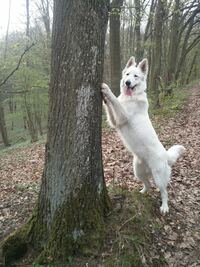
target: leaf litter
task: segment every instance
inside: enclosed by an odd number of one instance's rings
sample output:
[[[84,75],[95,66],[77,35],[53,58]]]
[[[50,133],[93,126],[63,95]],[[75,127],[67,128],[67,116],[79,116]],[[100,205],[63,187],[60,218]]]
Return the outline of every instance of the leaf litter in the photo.
[[[162,252],[169,266],[180,267],[185,266],[189,266],[193,267],[200,266],[200,87],[196,86],[190,90],[190,96],[183,106],[183,109],[173,117],[169,118],[158,116],[153,116],[153,123],[156,127],[160,140],[167,149],[173,144],[181,144],[185,146],[186,152],[173,168],[171,181],[169,187],[169,198],[170,212],[166,216],[158,215],[155,221],[159,226],[157,230],[153,230],[157,245],[157,250]],[[26,221],[30,216],[35,204],[39,190],[44,162],[44,144],[35,143],[27,147],[13,149],[7,153],[0,156],[0,240]],[[139,189],[142,187],[141,183],[134,178],[132,168],[132,156],[126,150],[116,133],[113,131],[104,130],[102,136],[102,142],[104,169],[104,173],[107,185],[110,187],[117,187],[121,190],[127,190]],[[160,196],[152,181],[152,188],[148,194],[153,198],[160,200]]]

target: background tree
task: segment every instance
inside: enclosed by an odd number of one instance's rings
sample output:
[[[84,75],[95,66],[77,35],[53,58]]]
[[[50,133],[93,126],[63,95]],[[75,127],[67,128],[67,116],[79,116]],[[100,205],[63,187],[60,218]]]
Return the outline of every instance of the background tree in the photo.
[[[121,7],[123,4],[123,0],[113,0],[111,4],[110,19],[110,57],[111,77],[111,87],[116,96],[118,96],[120,92],[120,88],[121,68],[121,59],[120,38],[120,23]]]
[[[141,5],[140,0],[134,0],[135,8],[135,43],[136,41],[135,48],[135,54],[136,62],[140,62],[138,61],[142,60],[142,54],[141,33]]]
[[[8,138],[6,123],[5,116],[4,107],[3,103],[4,97],[2,93],[2,85],[0,88],[0,131],[2,138],[2,140],[5,146],[9,146],[10,144]],[[11,0],[9,0],[8,20],[7,25],[5,41],[5,49],[3,55],[3,62],[5,66],[6,64],[7,57],[8,43],[9,30],[10,24],[10,20],[11,4]]]
[[[24,95],[24,105],[26,113],[25,119],[27,123],[27,127],[29,131],[31,138],[31,142],[36,142],[38,139],[38,133],[36,124],[34,118],[35,120],[32,110],[30,101],[28,101],[27,97],[27,93],[30,89],[30,84],[29,82],[30,80],[28,76],[30,75],[31,67],[30,57],[28,55],[26,58],[26,66],[27,70],[24,77],[24,86],[25,90]],[[26,0],[26,36],[27,40],[26,43],[26,47],[28,47],[30,42],[30,5],[29,0]]]
[[[161,72],[162,50],[162,43],[163,23],[163,19],[165,16],[165,7],[164,0],[158,0],[158,2],[155,15],[155,22],[153,38],[152,49],[151,65],[150,80],[150,87],[152,95],[153,103],[154,108],[158,108],[160,106],[159,99],[159,88]]]
[[[173,12],[171,21],[170,26],[171,31],[170,34],[169,39],[170,37],[168,56],[167,72],[166,79],[166,83],[169,85],[174,79],[176,68],[178,57],[179,40],[178,35],[179,37],[179,32],[180,28],[179,27],[181,15],[180,6],[180,0],[175,0],[175,1],[172,8],[173,8]]]
[[[102,239],[104,230],[104,218],[110,208],[103,175],[101,155],[101,101],[100,85],[102,81],[103,69],[104,46],[108,14],[108,1],[71,1],[54,1],[54,20],[52,38],[52,53],[49,118],[45,163],[38,203],[33,215],[29,222],[6,240],[3,246],[3,253],[7,265],[15,253],[20,248],[23,255],[27,248],[27,242],[41,252],[39,260],[43,262],[49,259],[66,262],[68,257],[78,252],[85,253],[97,246]]]

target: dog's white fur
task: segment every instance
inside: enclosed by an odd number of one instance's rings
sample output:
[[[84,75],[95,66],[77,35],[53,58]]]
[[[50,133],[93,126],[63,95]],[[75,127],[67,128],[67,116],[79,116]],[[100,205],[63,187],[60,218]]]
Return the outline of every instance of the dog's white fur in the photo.
[[[146,94],[146,82],[148,70],[148,63],[147,59],[143,59],[136,67],[135,58],[131,56],[122,74],[120,94],[118,98],[116,98],[110,89],[106,84],[102,84],[102,92],[104,101],[104,105],[110,126],[116,129],[124,144],[133,155],[134,156],[133,165],[135,176],[144,183],[144,188],[139,192],[144,193],[149,189],[150,185],[149,178],[153,177],[157,186],[161,191],[162,204],[160,208],[161,213],[169,212],[167,186],[170,179],[171,171],[171,167],[176,161],[180,155],[184,152],[185,148],[180,145],[173,145],[167,152],[159,140],[150,120],[148,113],[148,102]]]

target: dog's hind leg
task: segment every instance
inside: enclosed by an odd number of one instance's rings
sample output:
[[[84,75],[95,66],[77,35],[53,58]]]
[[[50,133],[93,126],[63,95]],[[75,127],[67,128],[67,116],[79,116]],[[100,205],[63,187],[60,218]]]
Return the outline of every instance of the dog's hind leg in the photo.
[[[162,200],[162,204],[160,208],[161,213],[165,214],[165,213],[169,212],[168,201],[168,199],[167,186],[170,179],[171,172],[171,168],[167,165],[169,164],[164,164],[159,170],[157,169],[156,171],[152,171],[153,177],[158,188],[159,188],[161,195]]]
[[[144,193],[149,190],[149,189],[151,185],[149,181],[150,175],[150,170],[145,164],[145,163],[140,160],[136,157],[134,157],[133,164],[134,173],[136,177],[137,178],[143,182],[143,189],[139,191],[141,192],[139,193]]]
[[[169,212],[168,201],[168,195],[167,188],[160,188],[161,196],[162,200],[162,204],[160,208],[160,212],[164,214],[168,212]]]
[[[143,187],[140,191],[140,193],[144,194],[144,193],[148,191],[150,187],[150,183],[148,179],[143,179]]]

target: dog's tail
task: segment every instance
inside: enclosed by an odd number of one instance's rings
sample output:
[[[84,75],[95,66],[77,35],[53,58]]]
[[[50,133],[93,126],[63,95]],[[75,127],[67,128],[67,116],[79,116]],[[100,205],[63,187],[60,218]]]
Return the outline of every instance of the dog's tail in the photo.
[[[184,154],[185,149],[184,146],[180,145],[175,145],[170,148],[169,149],[167,152],[168,158],[168,163],[171,167],[174,164],[181,155],[183,152]]]

